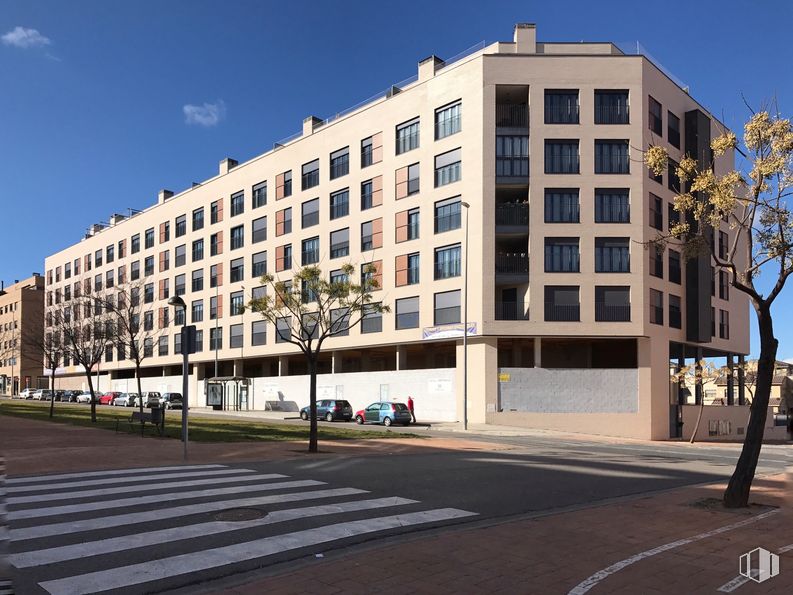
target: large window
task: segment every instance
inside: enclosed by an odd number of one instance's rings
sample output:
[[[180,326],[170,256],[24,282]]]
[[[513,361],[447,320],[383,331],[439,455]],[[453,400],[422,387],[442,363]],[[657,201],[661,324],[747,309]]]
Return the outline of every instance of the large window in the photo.
[[[239,192],[232,195],[230,203],[231,203],[231,215],[232,217],[240,215],[244,213],[244,192]]]
[[[222,285],[222,266],[218,264],[210,265],[210,288],[218,287],[218,286]]]
[[[461,148],[453,150],[435,157],[435,187],[443,186],[460,180],[461,176]]]
[[[292,208],[290,207],[276,212],[276,236],[284,235],[292,231]]]
[[[223,219],[222,199],[212,202],[210,206],[210,223],[215,224],[222,221]]]
[[[154,256],[149,256],[144,259],[144,276],[148,277],[154,274]]]
[[[330,315],[330,329],[333,336],[345,336],[349,335],[350,308],[339,308],[337,309],[332,309]]]
[[[630,173],[629,148],[628,140],[595,140],[595,173],[625,174]]]
[[[302,241],[302,258],[301,262],[302,266],[310,265],[319,262],[319,237],[314,237]]]
[[[668,124],[667,129],[667,136],[669,144],[677,148],[680,148],[680,143],[681,139],[680,132],[680,119],[669,110],[667,113],[667,120]]]
[[[654,324],[663,325],[664,321],[663,294],[661,291],[650,289],[650,322]]]
[[[435,203],[434,224],[434,230],[436,234],[459,228],[461,227],[461,201],[460,197],[449,198]]]
[[[719,338],[724,339],[729,339],[730,336],[729,331],[729,311],[719,309]]]
[[[682,328],[681,298],[675,295],[669,294],[668,299],[669,327],[678,329]]]
[[[193,241],[192,246],[192,261],[194,262],[202,260],[204,256],[204,240],[200,239]]]
[[[626,322],[630,321],[630,288],[626,286],[595,286],[595,321],[619,321]]]
[[[252,259],[252,274],[253,278],[258,279],[267,273],[267,251],[263,251],[253,254]]]
[[[668,189],[676,193],[680,193],[681,189],[680,179],[677,173],[677,171],[679,164],[675,161],[669,158],[668,162],[667,177],[667,183]]]
[[[662,135],[662,107],[660,103],[650,96],[648,96],[648,126],[651,131],[658,135]]]
[[[555,238],[549,237],[545,239],[545,272],[579,272],[580,261],[579,250],[579,238]]]
[[[230,335],[229,348],[239,348],[243,347],[244,336],[243,335],[243,324],[238,324],[229,326]]]
[[[361,327],[361,333],[365,334],[378,332],[382,332],[382,313],[378,310],[380,303],[375,304],[365,304],[362,310]]]
[[[199,269],[191,272],[191,288],[192,292],[198,292],[203,290],[204,284],[204,273],[203,269]]]
[[[435,110],[435,139],[438,140],[459,132],[461,129],[461,102],[459,101],[449,105]]]
[[[319,159],[316,159],[308,163],[307,163],[302,166],[302,190],[306,190],[316,186],[319,184]]]
[[[244,312],[244,291],[238,291],[230,294],[230,315],[233,316],[242,315]]]
[[[204,228],[204,211],[203,207],[196,209],[192,212],[192,231],[197,231]]]
[[[361,250],[364,251],[382,247],[382,219],[377,219],[375,220],[366,222],[361,225]]]
[[[330,180],[335,179],[348,174],[349,172],[349,147],[345,147],[330,154]]]
[[[649,226],[658,230],[663,230],[663,219],[662,202],[661,198],[651,193],[649,195]]]
[[[140,261],[133,261],[130,266],[130,276],[132,281],[137,281],[140,277]],[[79,285],[75,285],[75,289],[79,288]],[[75,297],[78,297],[76,290],[75,292]]]
[[[292,171],[290,170],[276,176],[276,200],[288,197],[292,195]]]
[[[718,275],[719,286],[718,288],[719,298],[725,300],[729,300],[729,277],[728,272],[724,270],[719,270]]]
[[[649,257],[650,275],[660,278],[663,278],[663,257],[664,249],[662,246],[655,244],[651,244],[648,249]]]
[[[399,168],[396,172],[396,184],[395,195],[397,200],[420,192],[420,171],[419,164],[415,163],[405,167]]]
[[[437,280],[461,276],[461,253],[460,244],[435,249],[435,271],[434,278]]]
[[[629,108],[628,99],[629,95],[627,90],[595,90],[595,124],[629,124]]]
[[[330,197],[330,219],[335,219],[349,215],[349,189],[345,189],[331,194]]]
[[[244,245],[244,226],[240,225],[231,229],[231,250],[242,248]]]
[[[194,300],[191,305],[191,323],[197,323],[203,321],[203,300]]]
[[[303,229],[319,224],[319,208],[320,210],[319,198],[318,198],[302,203],[302,214],[301,225]]]
[[[175,221],[175,233],[176,237],[180,237],[186,234],[187,230],[187,226],[186,215],[182,215],[177,217]]]
[[[382,160],[382,133],[377,134],[366,138],[361,141],[361,168],[367,167]]]
[[[131,239],[131,253],[134,254],[140,252],[140,234],[134,234]],[[75,266],[75,274],[79,274],[78,268],[79,267]],[[79,260],[76,260],[75,263],[79,263]]]
[[[252,243],[258,243],[267,240],[267,217],[265,216],[253,220],[252,225]]]
[[[399,329],[419,328],[419,300],[418,296],[400,299],[397,299],[395,303],[395,327],[398,331]]]
[[[411,254],[396,256],[396,286],[401,286],[418,284],[420,280],[420,254],[417,252]]]
[[[210,328],[210,332],[209,349],[211,351],[221,350],[223,343],[223,327],[218,327],[216,328]]]
[[[252,346],[260,346],[266,344],[266,324],[264,320],[260,321],[254,321],[251,325],[251,342]]]
[[[575,90],[545,90],[545,124],[575,124],[579,123],[579,93],[577,89]]]
[[[569,189],[545,189],[545,200],[544,219],[546,223],[579,223],[579,189],[575,188]]]
[[[528,136],[514,136],[498,135],[496,138],[496,176],[500,178],[507,177],[518,177],[523,178],[528,177],[529,171]]]
[[[182,245],[176,247],[174,252],[175,254],[175,266],[178,267],[184,265],[186,262],[186,245],[182,244]]]
[[[175,295],[180,296],[184,295],[186,291],[186,278],[185,274],[180,274],[175,277]]]
[[[144,245],[146,249],[152,248],[154,245],[154,229],[150,228],[145,231]]]
[[[252,193],[252,208],[255,209],[267,205],[267,182],[265,181],[253,186]]]
[[[346,228],[331,232],[330,237],[331,248],[330,249],[330,258],[337,258],[349,255],[349,228]]]
[[[434,298],[434,325],[439,325],[461,323],[461,318],[460,306],[461,300],[461,293],[459,289],[452,291],[435,293]]]
[[[595,223],[630,223],[630,202],[628,189],[595,189]]]
[[[382,205],[382,176],[379,176],[373,179],[362,182],[361,187],[361,211]]]
[[[580,321],[579,286],[547,286],[544,288],[545,298],[545,321]]]
[[[552,174],[579,173],[580,168],[579,161],[579,140],[545,140],[545,174]]]
[[[244,258],[238,258],[230,261],[230,283],[240,282],[244,280]]]
[[[291,328],[291,317],[282,317],[276,319],[276,343],[280,343],[285,342],[291,339],[292,335]]]
[[[629,238],[595,238],[595,272],[630,272],[630,263]]]
[[[668,258],[668,273],[669,281],[677,284],[681,284],[681,253],[670,248]]]
[[[409,151],[419,147],[419,129],[420,119],[417,117],[396,127],[396,154],[398,155]]]

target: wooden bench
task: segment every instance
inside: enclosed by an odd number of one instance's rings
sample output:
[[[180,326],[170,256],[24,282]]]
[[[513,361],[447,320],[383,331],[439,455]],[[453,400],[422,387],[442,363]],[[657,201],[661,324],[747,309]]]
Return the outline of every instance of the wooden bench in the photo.
[[[148,412],[134,411],[126,421],[129,425],[131,431],[135,425],[143,424],[144,428],[147,424],[154,427],[157,431],[158,435],[162,436],[164,432],[164,428],[165,418],[164,409],[158,408],[153,408]],[[126,420],[123,419],[116,419],[116,433],[119,429],[119,424]]]

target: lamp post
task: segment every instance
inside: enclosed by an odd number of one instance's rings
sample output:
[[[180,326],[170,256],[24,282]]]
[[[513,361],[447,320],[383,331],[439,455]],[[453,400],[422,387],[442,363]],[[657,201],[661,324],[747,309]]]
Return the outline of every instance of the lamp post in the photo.
[[[464,266],[463,277],[464,281],[463,304],[463,319],[464,325],[463,348],[463,372],[464,376],[463,383],[463,426],[466,431],[468,427],[468,414],[467,410],[468,392],[467,374],[468,370],[467,338],[468,324],[468,232],[469,211],[470,204],[466,202],[461,202],[461,206],[465,208],[465,234],[464,239],[465,243],[464,258]]]
[[[182,394],[182,426],[183,458],[187,462],[188,450],[188,412],[189,408],[188,389],[188,371],[189,365],[188,360],[189,354],[189,350],[187,342],[186,305],[183,299],[179,296],[173,296],[168,301],[168,305],[172,306],[177,310],[181,309],[184,313],[180,347],[183,355],[182,373],[183,377]]]

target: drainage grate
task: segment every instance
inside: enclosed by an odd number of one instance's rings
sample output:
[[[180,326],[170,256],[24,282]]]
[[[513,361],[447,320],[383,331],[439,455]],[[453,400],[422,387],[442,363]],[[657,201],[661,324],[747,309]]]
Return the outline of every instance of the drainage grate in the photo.
[[[267,515],[266,511],[254,508],[236,508],[222,511],[214,515],[214,519],[218,521],[231,522],[237,522],[257,520]]]

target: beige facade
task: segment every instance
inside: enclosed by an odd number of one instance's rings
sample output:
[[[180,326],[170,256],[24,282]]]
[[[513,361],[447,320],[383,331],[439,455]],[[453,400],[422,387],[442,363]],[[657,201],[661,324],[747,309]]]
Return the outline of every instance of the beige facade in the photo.
[[[29,278],[15,283],[0,290],[0,394],[7,395],[17,394],[25,388],[37,388],[46,386],[46,382],[42,379],[42,357],[36,339],[42,332],[44,297],[44,277],[35,274]]]
[[[158,327],[169,295],[183,286],[189,321],[203,333],[202,351],[191,357],[194,386],[214,375],[256,377],[277,393],[278,378],[306,373],[296,348],[276,341],[275,329],[267,327],[265,345],[252,313],[232,315],[231,300],[241,294],[246,303],[261,284],[253,269],[265,261],[267,270],[284,279],[289,269],[314,260],[329,274],[343,263],[374,263],[382,280],[378,298],[391,307],[378,331],[376,322],[328,340],[320,372],[359,373],[390,370],[408,380],[414,370],[457,370],[429,387],[424,376],[411,392],[419,405],[451,382],[448,416],[462,420],[463,384],[462,321],[468,320],[468,421],[532,426],[661,439],[670,436],[669,361],[682,353],[745,354],[749,349],[747,301],[733,290],[728,299],[706,296],[717,312],[716,336],[692,343],[687,337],[686,263],[679,279],[670,279],[670,255],[662,254],[661,276],[653,276],[645,243],[657,235],[654,200],[659,202],[661,227],[666,231],[673,192],[666,175],[657,183],[642,165],[642,151],[652,144],[664,144],[676,160],[684,149],[686,113],[698,114],[712,124],[710,135],[718,135],[722,125],[644,56],[625,55],[609,43],[537,43],[534,26],[518,26],[512,43],[495,43],[448,64],[434,57],[419,62],[417,78],[354,111],[328,121],[307,117],[302,134],[245,163],[223,159],[218,175],[175,195],[164,190],[155,205],[130,217],[113,216],[110,227],[95,228],[85,239],[46,259],[48,304],[65,301],[66,288],[107,291],[108,281],[130,283],[134,266],[153,294],[148,306]],[[532,378],[533,370],[561,370],[585,369],[595,382],[603,369],[619,369],[636,381],[637,391],[612,400],[613,387],[603,385],[583,403],[577,400],[578,387],[565,384],[564,374],[552,374],[547,393],[525,398],[511,378]],[[162,331],[168,339],[167,356],[157,354],[143,362],[149,376],[177,374],[181,358],[174,350],[174,325]],[[115,358],[100,365],[114,379],[129,378],[131,363]],[[660,135],[650,129],[650,98],[662,105]],[[401,398],[379,384],[356,399]],[[670,112],[679,118],[679,148],[670,143]],[[670,327],[669,295],[679,298],[676,327]],[[216,325],[222,330],[222,346],[215,351],[208,340]],[[228,339],[242,324],[243,344],[232,349]],[[200,301],[204,319],[193,320],[188,312]],[[716,161],[717,171],[732,166],[732,154]],[[657,321],[650,303],[660,295],[663,299]],[[211,301],[217,296],[217,320],[210,318]],[[304,404],[307,394],[281,395]],[[77,375],[77,368],[65,366],[63,376]],[[468,303],[462,297],[467,269]],[[203,407],[203,393],[190,398]],[[192,286],[199,270],[204,283]]]

